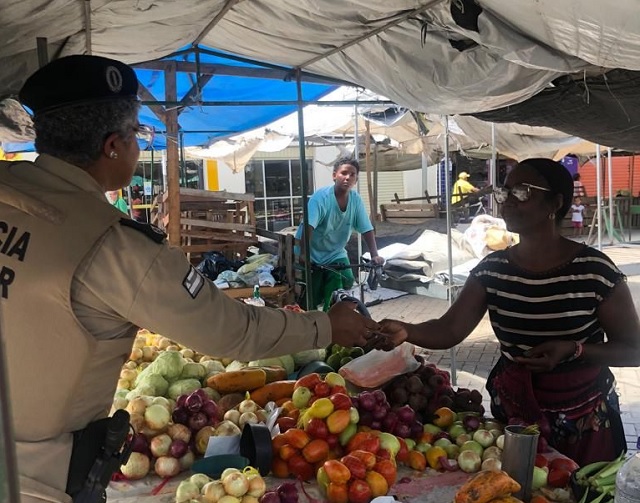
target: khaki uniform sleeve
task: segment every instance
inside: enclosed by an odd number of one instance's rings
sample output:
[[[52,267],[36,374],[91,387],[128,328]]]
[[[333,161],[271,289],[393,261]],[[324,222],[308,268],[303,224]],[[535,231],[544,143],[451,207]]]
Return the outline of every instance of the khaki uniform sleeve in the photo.
[[[331,329],[328,316],[321,312],[297,313],[277,309],[253,307],[228,297],[211,282],[196,272],[180,249],[164,243],[158,244],[140,232],[133,229],[116,226],[106,238],[91,262],[102,271],[102,300],[109,303],[121,316],[138,326],[163,335],[205,354],[246,360],[292,353],[298,351],[325,347],[331,342]]]

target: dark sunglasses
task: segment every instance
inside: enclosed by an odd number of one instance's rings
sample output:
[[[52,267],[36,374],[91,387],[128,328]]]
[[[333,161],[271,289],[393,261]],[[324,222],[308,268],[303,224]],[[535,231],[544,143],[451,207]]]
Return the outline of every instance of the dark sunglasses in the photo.
[[[529,200],[531,196],[531,189],[533,189],[548,192],[552,191],[548,188],[526,183],[519,183],[510,188],[504,187],[496,187],[493,192],[494,198],[498,204],[505,203],[510,193],[520,202],[525,202]]]

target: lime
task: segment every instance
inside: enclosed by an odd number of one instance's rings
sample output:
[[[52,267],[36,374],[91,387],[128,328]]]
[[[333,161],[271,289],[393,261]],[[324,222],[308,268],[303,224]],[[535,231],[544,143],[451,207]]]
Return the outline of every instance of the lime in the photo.
[[[349,357],[351,352],[352,348],[344,347],[340,352],[341,357]]]
[[[356,358],[364,355],[365,353],[363,348],[359,347],[356,346],[351,349],[349,356],[353,357],[351,358]]]
[[[342,351],[343,347],[335,343],[331,350],[332,354],[338,354]]]
[[[327,358],[326,363],[335,370],[337,371],[338,370],[340,366],[341,356],[338,354],[333,354]]]
[[[353,360],[353,358],[349,356],[345,357],[343,357],[340,361],[340,366],[344,366],[345,365],[351,361]]]

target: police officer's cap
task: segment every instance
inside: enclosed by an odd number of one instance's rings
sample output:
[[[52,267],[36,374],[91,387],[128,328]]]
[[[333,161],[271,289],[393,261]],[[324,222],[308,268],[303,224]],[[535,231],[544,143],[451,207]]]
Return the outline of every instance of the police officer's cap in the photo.
[[[132,68],[122,62],[102,57],[85,55],[74,55],[55,60],[42,67],[28,78],[19,93],[19,100],[37,115],[55,109],[71,105],[116,99],[137,98],[138,84],[136,74]]]

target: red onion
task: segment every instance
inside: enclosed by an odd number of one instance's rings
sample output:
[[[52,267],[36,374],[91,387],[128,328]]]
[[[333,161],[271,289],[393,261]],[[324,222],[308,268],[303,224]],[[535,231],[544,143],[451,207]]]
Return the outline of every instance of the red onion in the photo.
[[[169,449],[169,453],[172,457],[177,458],[181,458],[187,453],[188,449],[188,445],[186,441],[176,439],[172,441]]]
[[[191,393],[192,395],[196,395],[200,397],[203,402],[210,398],[208,396],[207,394],[203,388],[198,388]]]
[[[282,503],[280,497],[276,491],[268,491],[259,499],[260,503]]]
[[[468,414],[463,417],[463,425],[466,431],[470,432],[474,432],[478,429],[480,425],[480,421],[478,417],[474,415]]]
[[[194,432],[198,431],[208,424],[209,418],[202,412],[197,412],[191,416],[188,421],[188,425],[190,429]]]
[[[212,400],[205,400],[200,411],[207,415],[209,419],[217,419],[218,413],[218,407],[216,403]]]
[[[404,423],[398,423],[395,428],[394,434],[399,437],[404,438],[409,438],[411,435],[411,430],[410,426]]]
[[[411,437],[416,438],[421,436],[423,432],[423,425],[419,421],[415,421],[410,425],[411,431]],[[448,438],[449,436],[445,431],[441,433],[445,433],[446,437],[444,438]]]
[[[181,395],[177,398],[176,403],[176,408],[180,408],[184,407],[186,399],[187,399],[188,395]]]
[[[192,413],[199,412],[202,406],[203,402],[202,398],[194,392],[188,396],[185,402],[185,406],[188,411]]]
[[[131,445],[132,445],[132,451],[145,454],[149,454],[149,446],[148,441],[145,435],[138,433],[136,433],[133,437]]]
[[[281,503],[298,503],[298,493],[295,484],[291,483],[282,483],[277,489],[278,494],[280,498]]]
[[[173,411],[172,416],[173,423],[187,425],[188,423],[188,419],[189,419],[187,411],[183,408],[177,408]]]

